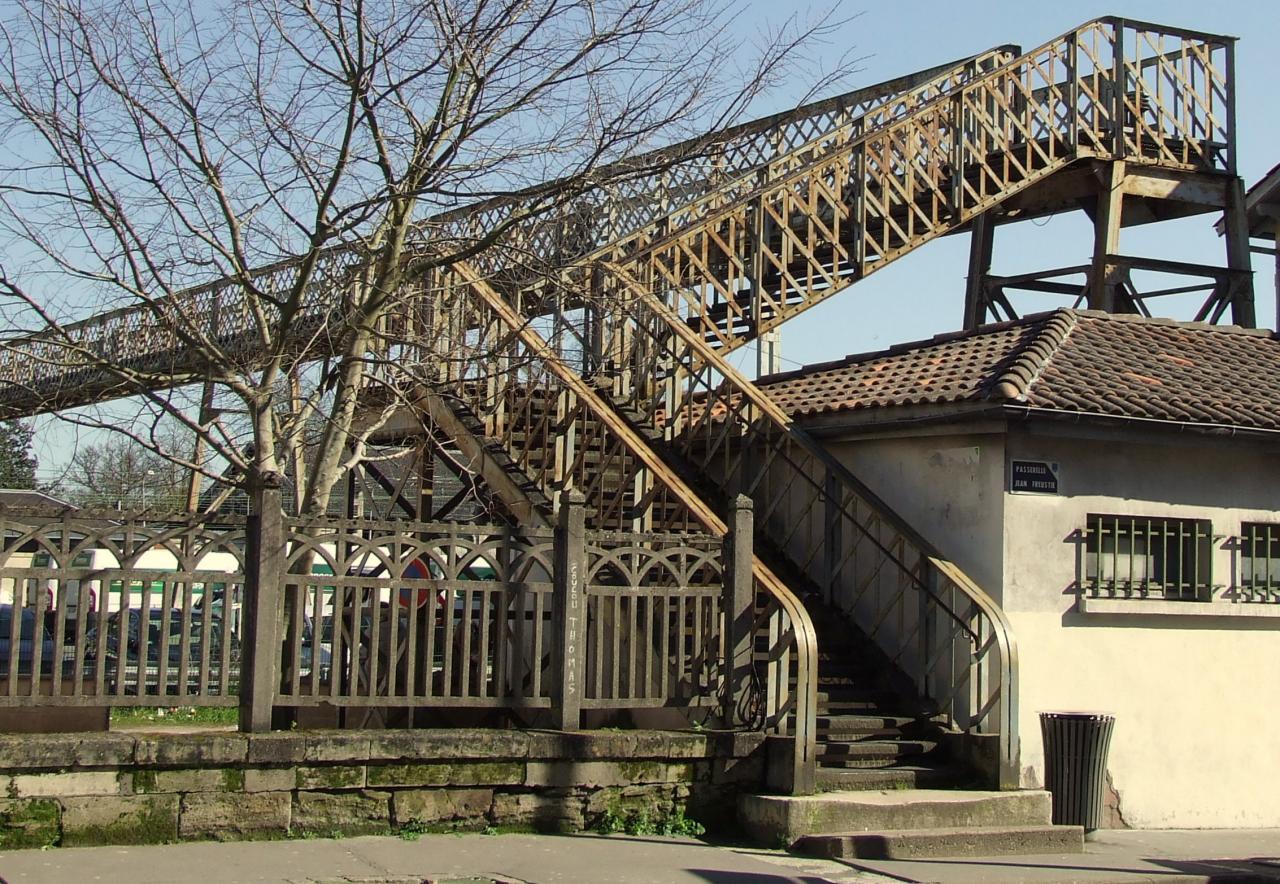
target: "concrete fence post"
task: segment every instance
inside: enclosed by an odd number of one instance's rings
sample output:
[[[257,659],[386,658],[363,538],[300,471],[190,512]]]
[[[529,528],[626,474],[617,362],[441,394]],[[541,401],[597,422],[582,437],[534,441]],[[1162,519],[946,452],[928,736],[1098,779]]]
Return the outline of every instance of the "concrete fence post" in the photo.
[[[750,724],[753,717],[746,714],[751,689],[755,595],[753,567],[753,501],[745,495],[739,495],[731,502],[728,523],[729,531],[724,540],[722,566],[723,604],[725,619],[725,645],[726,649],[725,672],[728,683],[724,696],[723,718],[726,725]]]
[[[274,700],[277,693],[281,643],[281,606],[286,555],[286,544],[279,478],[272,475],[251,493],[251,511],[247,525],[245,575],[241,653],[240,713],[240,730],[246,732],[262,732],[270,730]]]
[[[587,567],[585,535],[585,498],[578,492],[572,491],[562,496],[554,544],[553,608],[555,619],[555,649],[557,660],[553,688],[552,707],[554,726],[562,730],[574,730],[580,727],[586,652],[586,627],[587,609],[585,585]]]

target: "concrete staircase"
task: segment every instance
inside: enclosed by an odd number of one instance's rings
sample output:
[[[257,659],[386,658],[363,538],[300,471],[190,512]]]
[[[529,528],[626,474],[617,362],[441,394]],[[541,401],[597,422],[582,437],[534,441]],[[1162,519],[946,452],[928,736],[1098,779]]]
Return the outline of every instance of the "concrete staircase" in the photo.
[[[944,744],[945,728],[926,706],[911,696],[911,686],[895,682],[896,668],[836,610],[811,600],[807,605],[818,633],[819,657],[817,712],[817,787],[823,791],[957,787],[976,782],[975,772],[950,760]]]
[[[1082,852],[1083,828],[1051,825],[1051,796],[1046,791],[978,792],[981,775],[949,757],[944,723],[893,677],[894,668],[835,611],[810,601],[808,607],[817,628],[820,648],[817,726],[817,795],[797,797],[764,795],[743,796],[739,804],[739,820],[751,838],[769,847],[784,844],[799,853],[833,859],[895,859]]]

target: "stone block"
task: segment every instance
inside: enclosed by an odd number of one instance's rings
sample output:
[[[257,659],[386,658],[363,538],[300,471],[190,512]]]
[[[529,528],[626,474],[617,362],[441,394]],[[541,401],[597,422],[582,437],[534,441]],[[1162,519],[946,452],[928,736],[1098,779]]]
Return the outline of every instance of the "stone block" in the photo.
[[[697,780],[721,784],[737,784],[742,786],[745,791],[759,791],[763,789],[765,778],[765,759],[762,753],[750,756],[735,758],[718,758],[711,762],[709,777],[698,776]]]
[[[136,770],[133,775],[133,791],[140,794],[153,793],[194,792],[239,792],[243,785],[243,772],[237,768],[198,768],[173,770]]]
[[[135,752],[136,763],[143,765],[179,767],[199,767],[217,765],[243,764],[247,759],[248,741],[244,735],[229,733],[198,733],[188,734],[139,735],[136,739]]]
[[[34,738],[28,735],[2,734],[0,738],[0,768],[7,771],[51,769],[63,771],[75,763],[77,751],[83,737],[77,734],[49,734]]]
[[[78,767],[93,767],[126,766],[134,763],[136,740],[132,735],[111,733],[82,735],[77,741],[74,751],[73,764]]]
[[[461,761],[457,762],[370,765],[368,769],[368,786],[491,786],[523,784],[526,765],[522,762],[500,761]]]
[[[528,756],[530,740],[529,734],[523,731],[468,728],[453,729],[419,729],[375,731],[370,734],[369,760],[453,759],[520,760]]]
[[[570,761],[529,762],[526,767],[525,785],[540,787],[558,787],[563,788],[580,787],[595,788],[607,786],[624,786],[633,784],[691,782],[694,776],[693,764],[688,762],[672,764],[660,761],[638,760],[614,761]]]
[[[314,731],[301,734],[304,742],[303,760],[310,762],[365,762],[369,759],[371,738],[368,732],[334,731]]]
[[[642,816],[652,819],[660,819],[671,815],[680,803],[680,799],[688,795],[688,787],[668,784],[650,784],[602,788],[592,793],[586,798],[585,808],[588,818],[594,821],[597,816],[606,812],[620,818]]]
[[[505,793],[495,794],[491,812],[492,825],[534,829],[538,831],[567,833],[581,831],[584,827],[584,809],[582,796],[567,790],[553,790],[534,793]]]
[[[300,789],[315,790],[337,790],[355,788],[363,788],[366,784],[366,768],[362,765],[330,765],[299,766],[296,770],[295,786]]]
[[[292,764],[303,761],[305,757],[305,742],[302,734],[280,732],[247,735],[247,761],[251,764],[276,764],[281,765]]]
[[[64,733],[42,735],[38,738],[8,734],[0,734],[0,769],[12,771],[49,769],[60,770],[76,767],[101,767],[130,764],[134,758],[135,738],[126,734],[100,733],[93,734]]]
[[[172,794],[108,797],[78,797],[61,799],[62,812],[63,846],[81,846],[167,843],[178,839],[179,796]]]
[[[211,839],[225,841],[286,835],[290,827],[292,803],[291,795],[286,792],[239,794],[208,792],[186,794],[182,799],[178,833],[184,839]]]
[[[629,757],[628,745],[625,732],[567,732],[545,731],[530,734],[529,758],[536,759],[576,761],[622,757]]]
[[[391,824],[390,794],[385,792],[361,790],[339,793],[299,791],[293,795],[291,826],[291,834],[342,835],[375,834],[388,832]]]
[[[688,761],[681,762],[641,761],[627,761],[619,762],[619,768],[632,784],[660,783],[685,784],[695,781],[696,764]]]
[[[114,771],[75,771],[62,773],[20,774],[12,777],[8,789],[9,796],[15,798],[89,796],[118,796],[130,792],[129,778]]]
[[[292,767],[283,767],[279,768],[251,768],[244,770],[244,781],[243,788],[245,792],[261,792],[290,791],[295,788],[297,780],[296,768]]]
[[[685,758],[706,756],[707,748],[707,737],[703,734],[683,734],[666,731],[637,731],[632,734],[631,753],[625,757],[638,758]]]
[[[716,755],[727,755],[737,758],[747,757],[763,751],[766,735],[763,731],[735,731],[715,734],[712,738],[713,750]]]
[[[632,730],[628,731],[604,731],[560,732],[550,731],[528,732],[529,746],[528,758],[537,759],[558,759],[581,760],[647,758],[659,759],[668,758],[692,759],[706,757],[712,752],[708,734]]]
[[[404,825],[410,821],[429,823],[479,819],[487,816],[495,796],[492,789],[443,789],[416,789],[398,790],[393,793],[392,801],[394,822],[398,825]]]
[[[51,799],[36,799],[28,800],[0,799],[0,850],[47,847],[58,843],[61,833],[60,817],[61,811],[59,804]]]

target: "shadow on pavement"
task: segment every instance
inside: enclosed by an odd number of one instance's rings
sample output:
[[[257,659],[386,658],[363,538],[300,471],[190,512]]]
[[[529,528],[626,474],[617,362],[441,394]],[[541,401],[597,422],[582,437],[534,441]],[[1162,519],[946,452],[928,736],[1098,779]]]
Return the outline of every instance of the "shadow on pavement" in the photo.
[[[1030,872],[1065,872],[1083,876],[1128,875],[1148,880],[1167,877],[1173,880],[1191,876],[1216,884],[1245,884],[1249,882],[1280,882],[1280,858],[1178,860],[1144,857],[1139,860],[1143,865],[1129,867],[1046,862],[1021,862],[1011,859],[909,859],[886,861],[939,868],[964,869],[976,873],[983,869],[1008,871],[1023,870]],[[849,860],[835,860],[853,870],[911,884],[925,879],[895,874],[880,863],[872,865]]]
[[[716,870],[712,869],[684,869],[688,874],[699,877],[711,884],[829,884],[826,879],[805,875],[798,876],[767,873]]]

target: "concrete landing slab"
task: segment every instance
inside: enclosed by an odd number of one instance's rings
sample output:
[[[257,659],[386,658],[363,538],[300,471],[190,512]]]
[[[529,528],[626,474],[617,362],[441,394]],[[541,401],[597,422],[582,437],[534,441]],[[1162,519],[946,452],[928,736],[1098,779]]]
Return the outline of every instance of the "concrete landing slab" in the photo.
[[[769,847],[789,846],[803,836],[917,829],[937,829],[982,826],[1039,826],[1051,823],[1051,795],[1041,789],[1009,792],[953,790],[903,789],[899,790],[826,792],[808,796],[746,795],[739,798],[739,822],[756,843]]]

